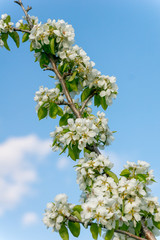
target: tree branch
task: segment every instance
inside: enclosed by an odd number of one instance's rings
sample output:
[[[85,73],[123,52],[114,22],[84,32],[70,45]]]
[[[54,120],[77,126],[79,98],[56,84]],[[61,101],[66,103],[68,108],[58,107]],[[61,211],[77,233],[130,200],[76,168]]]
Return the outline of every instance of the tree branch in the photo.
[[[93,91],[93,92],[84,102],[80,110],[81,114],[82,113],[85,107],[91,98],[95,95],[96,91]]]
[[[145,222],[144,220],[141,221],[142,227],[142,229],[146,238],[146,239],[151,240],[156,240],[156,239],[153,233],[146,227]]]
[[[19,1],[13,1],[16,3],[21,7],[26,17],[26,19],[29,25],[30,29],[34,28],[33,27],[33,25],[30,17],[28,13],[30,9],[31,10],[33,8],[28,6],[27,9],[25,9],[23,4],[21,0],[17,0]]]
[[[18,31],[26,33],[30,33],[28,34],[32,33],[28,30],[24,30],[14,27],[13,28],[14,31]]]
[[[65,82],[63,78],[58,70],[55,62],[52,57],[48,55],[50,61],[52,66],[53,70],[55,73],[61,84],[63,91],[64,95],[65,95],[71,109],[77,118],[81,118],[82,117],[80,112],[79,111],[75,106],[68,90]]]
[[[147,240],[144,238],[142,238],[133,234],[129,232],[124,231],[119,229],[115,229],[114,232],[118,232],[116,233],[122,234],[135,239],[138,240]],[[70,217],[66,217],[69,221],[74,222],[75,222],[79,223],[84,224],[83,222],[76,218],[72,216],[68,216]],[[90,225],[93,223],[91,222],[89,223],[87,224]]]

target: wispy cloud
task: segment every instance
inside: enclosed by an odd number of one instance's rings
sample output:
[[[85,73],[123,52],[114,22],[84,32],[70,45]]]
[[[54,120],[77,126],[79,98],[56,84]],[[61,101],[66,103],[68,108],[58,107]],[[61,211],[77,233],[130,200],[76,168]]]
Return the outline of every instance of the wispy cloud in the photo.
[[[42,159],[47,156],[50,152],[50,140],[42,140],[38,138],[38,137],[34,135],[29,135],[31,136],[10,138],[3,143],[0,144],[0,215],[2,215],[5,211],[13,208],[22,200],[23,196],[29,193],[31,189],[30,185],[37,180],[37,173],[35,169],[35,165],[36,161]]]
[[[70,164],[71,161],[72,160],[66,157],[62,157],[58,159],[57,164],[57,168],[60,170],[66,169]]]
[[[24,214],[22,218],[22,224],[25,226],[32,226],[34,223],[34,225],[37,224],[39,219],[38,220],[38,215],[34,212],[28,212]]]

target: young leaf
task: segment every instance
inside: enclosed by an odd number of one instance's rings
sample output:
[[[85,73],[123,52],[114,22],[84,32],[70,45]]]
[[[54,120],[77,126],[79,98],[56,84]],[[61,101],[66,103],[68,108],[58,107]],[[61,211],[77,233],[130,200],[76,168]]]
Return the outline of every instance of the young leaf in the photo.
[[[92,88],[91,90],[88,86],[87,89],[86,87],[82,93],[81,98],[81,100],[82,102],[86,100],[90,94],[92,90]]]
[[[76,70],[69,79],[68,82],[72,82],[74,80],[77,73]]]
[[[19,48],[20,44],[19,34],[16,32],[13,32],[9,33],[9,34],[12,39],[13,39],[16,44],[17,48]]]
[[[81,221],[82,219],[80,213],[77,211],[75,211],[71,214],[76,217]]]
[[[147,178],[146,174],[137,174],[136,177],[137,177],[139,181],[147,183],[146,182],[146,176]]]
[[[73,117],[73,115],[66,113],[60,118],[59,125],[62,126],[69,124],[68,123],[67,121],[68,119]]]
[[[108,105],[107,106],[105,97],[101,97],[100,101],[101,103],[102,108],[105,110],[107,109]]]
[[[99,224],[98,228],[98,232],[101,237],[102,229],[102,228]]]
[[[41,53],[40,64],[41,69],[42,68],[46,67],[43,65],[48,65],[49,64],[49,60],[46,54],[45,53]]]
[[[78,91],[78,83],[75,78],[74,80],[71,81],[73,82],[69,82],[69,91]]]
[[[68,154],[75,162],[77,158],[78,159],[79,159],[79,155],[81,151],[79,150],[77,145],[71,145],[73,146],[69,146],[68,150]]]
[[[76,211],[78,211],[79,213],[84,210],[82,209],[81,205],[77,205],[75,206],[74,206],[73,210]]]
[[[160,228],[160,222],[153,221],[155,220],[152,218],[154,226],[155,225],[159,230]]]
[[[136,235],[139,236],[141,229],[141,222],[137,222],[135,230]]]
[[[46,117],[48,112],[47,108],[46,108],[42,106],[38,109],[38,116],[39,120],[40,120]]]
[[[68,226],[71,232],[74,237],[78,237],[80,233],[80,224],[77,222],[73,222],[69,221],[68,224]]]
[[[111,240],[113,236],[114,232],[114,229],[110,230],[108,230],[105,236],[105,240]]]
[[[117,184],[119,181],[117,175],[116,177],[116,173],[115,175],[112,171],[105,169],[106,174],[108,174],[108,176],[112,177]]]
[[[23,43],[27,41],[29,38],[29,33],[24,33],[23,38],[22,36],[22,41]]]
[[[33,50],[34,50],[32,42],[31,41],[30,48],[31,53]]]
[[[50,42],[51,53],[54,55],[55,55],[55,39],[53,37]]]
[[[129,170],[127,169],[126,169],[122,170],[122,172],[120,174],[120,176],[130,177],[128,176],[131,174]]]
[[[63,240],[69,240],[69,236],[68,231],[64,224],[63,224],[60,229],[59,232],[60,235]]]
[[[101,105],[101,97],[99,95],[95,95],[94,98],[94,105],[98,107]]]
[[[49,109],[49,116],[52,118],[56,118],[56,116],[58,112],[58,107],[55,103],[51,103]]]
[[[96,223],[92,223],[90,229],[90,230],[92,234],[93,239],[97,240],[99,231],[98,227]]]
[[[58,106],[57,105],[58,109],[58,110],[57,114],[60,116],[63,116],[63,110]]]
[[[7,25],[10,21],[11,23],[11,17],[8,15],[6,19],[4,21]]]
[[[1,38],[4,43],[4,47],[9,51],[10,51],[10,49],[7,42],[8,37],[8,33],[3,33],[2,35],[1,33]]]

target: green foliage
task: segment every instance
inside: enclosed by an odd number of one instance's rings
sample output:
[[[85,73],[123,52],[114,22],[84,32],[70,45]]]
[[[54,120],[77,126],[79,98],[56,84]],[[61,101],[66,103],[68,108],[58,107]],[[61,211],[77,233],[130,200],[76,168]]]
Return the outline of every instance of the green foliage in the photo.
[[[81,100],[82,102],[86,100],[90,95],[92,91],[92,88],[91,90],[88,86],[87,88],[85,88],[81,95]]]
[[[158,222],[154,221],[153,217],[152,219],[154,226],[158,228],[159,230],[160,228],[160,222]]]
[[[135,229],[135,232],[138,237],[141,231],[141,222],[137,222]]]
[[[13,39],[16,44],[16,45],[18,49],[20,45],[20,41],[19,34],[16,32],[12,32],[10,33],[9,34],[12,39]]]
[[[10,51],[10,49],[7,42],[8,37],[8,33],[1,33],[1,39],[2,39],[4,43],[4,47],[9,51]]]
[[[99,95],[95,95],[94,98],[94,105],[98,107],[101,105],[104,110],[106,110],[108,107],[107,103],[106,105],[106,101],[105,97],[100,97]]]
[[[42,52],[41,55],[40,62],[40,66],[41,68],[45,68],[45,66],[49,64],[49,60],[46,54]]]
[[[73,118],[73,115],[68,113],[66,113],[60,118],[59,125],[62,126],[63,126],[68,124],[68,120],[69,118]]]
[[[114,232],[114,229],[110,230],[108,230],[105,236],[105,240],[111,240],[113,236]]]
[[[77,217],[77,220],[78,218],[81,222],[81,219],[82,221],[81,216],[79,212],[75,210],[72,214],[73,216]]]
[[[34,50],[32,42],[31,41],[30,48],[31,53],[33,50]]]
[[[81,152],[78,148],[78,144],[74,145],[72,145],[70,144],[68,148],[68,156],[70,156],[72,160],[77,161],[75,160],[79,159],[80,152]]]
[[[25,42],[29,39],[29,33],[24,33],[22,39],[23,44]]]
[[[11,17],[8,15],[6,19],[4,21],[7,25],[10,21],[11,23]]]
[[[51,52],[54,56],[55,54],[55,38],[52,38],[50,41],[50,46]]]
[[[72,82],[74,80],[77,73],[77,71],[75,71],[69,79],[68,82]]]
[[[68,226],[71,232],[74,237],[78,237],[80,233],[80,224],[78,222],[74,222],[70,221],[68,222]]]
[[[114,173],[106,168],[105,171],[105,172],[108,176],[113,178],[116,183],[120,182],[119,181],[118,178],[115,173]]]
[[[60,235],[63,240],[69,240],[69,236],[68,231],[65,225],[63,224],[60,229],[59,232]]]
[[[75,206],[74,206],[73,210],[76,211],[78,211],[80,213],[82,213],[80,212],[84,210],[82,209],[81,205],[77,205]]]
[[[38,109],[38,116],[39,120],[40,120],[46,117],[48,113],[47,107],[46,109],[43,105]]]
[[[98,225],[96,223],[92,223],[90,227],[90,230],[92,234],[93,239],[97,240],[99,231]]]
[[[54,119],[55,119],[58,113],[58,108],[57,104],[52,102],[51,104],[50,102],[49,111],[49,116]]]
[[[131,173],[128,169],[126,169],[122,170],[122,172],[120,173],[120,177],[121,176],[129,177]]]
[[[139,181],[146,183],[146,178],[147,178],[146,174],[137,174],[136,177]]]

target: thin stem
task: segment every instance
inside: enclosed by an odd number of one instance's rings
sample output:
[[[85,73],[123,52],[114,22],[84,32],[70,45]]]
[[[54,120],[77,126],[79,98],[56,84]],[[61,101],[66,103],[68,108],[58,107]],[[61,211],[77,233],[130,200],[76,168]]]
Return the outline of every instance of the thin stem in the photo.
[[[96,91],[92,91],[94,92],[84,101],[82,106],[80,110],[81,114],[89,101],[96,93]]]
[[[61,84],[63,91],[64,95],[65,95],[67,100],[69,104],[71,109],[77,118],[81,118],[82,116],[81,114],[75,106],[67,88],[66,84],[62,76],[58,70],[56,64],[54,60],[51,56],[48,56],[52,66],[53,70],[55,73]]]
[[[13,1],[16,3],[21,7],[26,17],[26,18],[27,21],[31,30],[33,27],[33,25],[30,17],[28,13],[28,11],[32,9],[33,8],[28,6],[28,7],[29,8],[25,9],[23,4],[21,0],[17,0],[19,1]]]

